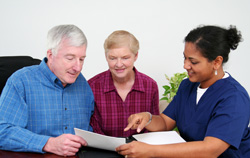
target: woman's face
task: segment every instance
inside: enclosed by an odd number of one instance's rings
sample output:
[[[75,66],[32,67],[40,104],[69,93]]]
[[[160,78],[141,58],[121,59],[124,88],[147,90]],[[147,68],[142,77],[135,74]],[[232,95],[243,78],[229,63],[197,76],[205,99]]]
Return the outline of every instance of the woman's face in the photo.
[[[214,76],[214,71],[213,66],[214,68],[214,62],[209,62],[207,58],[204,57],[198,49],[197,50],[195,44],[190,42],[186,42],[185,44],[184,57],[184,67],[187,71],[189,76],[189,80],[192,82],[200,82],[201,84],[201,88],[206,88],[210,86],[214,83],[214,79],[215,75]]]
[[[134,72],[133,73],[134,62],[136,61],[138,54],[138,52],[136,55],[130,51],[131,50],[127,47],[122,47],[118,48],[114,48],[109,50],[106,55],[106,59],[108,63],[109,68],[112,74],[112,77],[118,80],[123,80],[130,77]]]

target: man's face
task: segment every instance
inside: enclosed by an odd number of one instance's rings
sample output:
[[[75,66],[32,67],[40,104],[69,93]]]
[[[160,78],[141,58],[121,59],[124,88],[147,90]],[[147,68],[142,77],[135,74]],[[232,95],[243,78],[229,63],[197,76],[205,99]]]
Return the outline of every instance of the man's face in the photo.
[[[61,45],[58,50],[56,55],[52,54],[51,50],[48,50],[47,54],[48,60],[47,64],[51,71],[59,78],[62,83],[64,87],[68,84],[70,84],[74,83],[76,79],[81,72],[85,57],[86,57],[86,45],[81,46],[77,47],[69,45],[67,40],[62,40]]]

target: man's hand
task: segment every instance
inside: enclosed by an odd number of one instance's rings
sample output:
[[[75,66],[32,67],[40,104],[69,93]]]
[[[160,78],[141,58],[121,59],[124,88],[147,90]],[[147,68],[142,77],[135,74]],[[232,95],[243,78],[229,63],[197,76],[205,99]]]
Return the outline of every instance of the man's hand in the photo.
[[[79,136],[74,135],[70,134],[64,134],[57,137],[53,137],[49,138],[49,139],[45,145],[43,149],[46,152],[48,152],[63,156],[72,156],[76,154],[81,146],[86,146],[87,144],[87,143],[84,139]]]
[[[125,127],[124,131],[128,131],[130,129],[137,129],[138,134],[145,126],[147,126],[148,123],[150,119],[150,113],[146,112],[143,112],[139,113],[130,115],[130,117],[128,119],[128,124],[126,128]]]

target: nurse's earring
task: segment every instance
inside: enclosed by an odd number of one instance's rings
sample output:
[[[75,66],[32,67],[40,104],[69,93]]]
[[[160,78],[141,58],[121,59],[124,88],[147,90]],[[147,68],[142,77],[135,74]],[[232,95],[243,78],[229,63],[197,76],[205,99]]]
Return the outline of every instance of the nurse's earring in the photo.
[[[217,70],[215,70],[215,75],[217,75]]]

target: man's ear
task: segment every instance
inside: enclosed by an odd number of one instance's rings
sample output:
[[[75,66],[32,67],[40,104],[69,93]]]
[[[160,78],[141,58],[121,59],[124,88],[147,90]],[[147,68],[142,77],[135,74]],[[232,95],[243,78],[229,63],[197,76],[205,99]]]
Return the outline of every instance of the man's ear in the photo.
[[[214,61],[214,69],[216,70],[220,69],[218,68],[221,67],[223,62],[223,57],[221,56],[217,56],[215,60]]]
[[[47,58],[50,59],[51,58],[53,54],[52,55],[52,50],[50,49],[48,50],[47,51]]]

